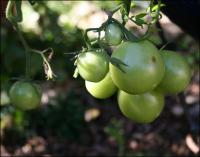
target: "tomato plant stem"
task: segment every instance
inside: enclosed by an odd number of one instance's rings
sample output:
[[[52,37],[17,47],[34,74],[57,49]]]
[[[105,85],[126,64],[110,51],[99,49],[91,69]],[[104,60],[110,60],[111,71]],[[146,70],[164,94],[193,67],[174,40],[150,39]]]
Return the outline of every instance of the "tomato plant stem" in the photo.
[[[22,43],[25,49],[26,66],[25,67],[25,75],[26,79],[30,79],[30,73],[31,61],[30,48],[23,36],[19,28],[18,24],[14,22],[14,24],[13,22],[15,28]]]
[[[6,18],[11,22],[15,29],[18,34],[19,37],[24,47],[25,51],[26,64],[25,69],[25,75],[26,79],[30,79],[30,71],[31,57],[29,52],[30,50],[30,48],[27,43],[22,34],[20,28],[19,30],[19,26],[17,22],[21,22],[22,20],[21,2],[22,1],[16,1],[10,0],[8,3],[6,10]],[[13,11],[16,10],[16,13]]]

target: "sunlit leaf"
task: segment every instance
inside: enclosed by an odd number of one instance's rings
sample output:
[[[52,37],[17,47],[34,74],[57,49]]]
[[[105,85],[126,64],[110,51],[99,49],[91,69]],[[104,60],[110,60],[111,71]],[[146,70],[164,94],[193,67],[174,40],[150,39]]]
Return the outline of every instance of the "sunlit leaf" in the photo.
[[[158,4],[156,5],[152,8],[152,11],[154,11],[158,10]],[[160,8],[166,6],[165,4],[160,4]]]

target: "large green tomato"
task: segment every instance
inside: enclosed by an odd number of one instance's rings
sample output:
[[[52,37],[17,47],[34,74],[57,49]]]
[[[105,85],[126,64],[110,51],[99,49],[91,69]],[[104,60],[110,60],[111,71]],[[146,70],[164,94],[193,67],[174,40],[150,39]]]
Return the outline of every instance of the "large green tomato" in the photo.
[[[187,63],[181,55],[175,52],[166,50],[162,50],[161,53],[161,55],[164,61],[166,69],[165,72],[163,79],[157,88],[157,90],[164,93],[165,94],[176,94],[182,91],[186,88],[190,81],[191,75],[190,69],[188,64]]]
[[[105,32],[105,39],[108,44],[112,46],[115,46],[121,43],[123,35],[121,30],[120,27],[115,24],[110,24],[106,27]]]
[[[113,82],[111,78],[109,72],[104,79],[99,82],[93,82],[85,81],[85,85],[87,90],[90,94],[96,98],[103,99],[107,98],[113,95],[117,90],[117,88]]]
[[[160,114],[164,106],[164,96],[160,93],[154,92],[154,91],[138,95],[132,95],[127,93],[123,91],[119,91],[118,96],[118,103],[121,111],[125,116],[134,121],[140,123],[149,123],[155,120]]]
[[[19,108],[23,110],[29,110],[34,109],[38,107],[41,101],[41,91],[38,85],[28,82],[21,81],[18,81],[11,87],[10,92],[10,97],[12,104]]]
[[[162,59],[156,47],[151,43],[147,41],[142,41],[138,42],[134,42],[136,43],[129,42],[125,42],[123,43],[113,52],[112,57],[119,59],[121,61],[127,65],[128,66],[121,65],[125,72],[122,71],[118,68],[110,63],[110,70],[111,78],[118,88],[128,93],[133,94],[139,94],[144,93],[153,89],[160,83],[164,75],[165,67]]]
[[[95,51],[93,52],[85,52],[80,54],[77,60],[77,65],[78,71],[82,78],[88,81],[94,82],[98,82],[102,80],[104,78],[108,71],[109,67],[109,60],[108,56],[105,51],[98,51],[100,52]]]

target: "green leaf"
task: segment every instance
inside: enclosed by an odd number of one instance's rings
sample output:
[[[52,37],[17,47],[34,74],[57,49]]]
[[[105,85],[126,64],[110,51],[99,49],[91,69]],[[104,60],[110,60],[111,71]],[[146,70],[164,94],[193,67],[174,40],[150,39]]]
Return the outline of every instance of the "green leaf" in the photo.
[[[150,5],[146,10],[146,12],[150,12]]]
[[[158,10],[158,4],[154,5],[153,3],[150,3],[150,5],[146,10],[146,12],[153,12],[157,10]],[[162,3],[160,4],[160,8],[167,6],[166,5]]]
[[[150,2],[149,6],[146,10],[146,12],[152,12],[152,9],[154,5],[154,1],[153,0],[151,1]]]
[[[114,1],[118,4],[120,4],[124,1],[122,0],[116,0]]]
[[[136,7],[136,3],[135,2],[131,2],[131,4],[130,8],[135,8]]]
[[[142,18],[148,14],[146,13],[141,13],[137,15],[136,14],[135,18]]]
[[[122,64],[120,65],[129,66],[117,58],[113,57],[110,58],[111,63],[114,62],[117,64]]]
[[[116,58],[112,57],[110,59],[110,63],[117,67],[119,69],[123,72],[125,73],[125,70],[121,67],[124,66],[129,66],[120,60]]]
[[[158,4],[156,5],[152,8],[152,11],[154,11],[158,10]],[[166,5],[162,3],[161,5],[160,3],[160,8],[166,6]]]
[[[140,26],[144,26],[142,25],[147,23],[142,19],[140,18],[136,18],[134,22],[138,25]]]
[[[133,20],[137,25],[143,27],[143,24],[147,24],[144,20],[143,18],[142,20],[143,17],[147,15],[147,13],[141,13],[139,14],[134,17],[136,19],[134,20]]]

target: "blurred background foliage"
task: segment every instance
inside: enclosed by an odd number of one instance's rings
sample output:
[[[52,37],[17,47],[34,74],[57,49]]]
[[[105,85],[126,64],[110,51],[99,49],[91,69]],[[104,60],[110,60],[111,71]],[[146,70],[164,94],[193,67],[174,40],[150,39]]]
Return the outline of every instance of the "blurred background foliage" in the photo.
[[[1,149],[4,153],[16,155],[39,154],[95,155],[105,155],[114,154],[130,156],[157,155],[169,156],[173,154],[178,155],[195,155],[186,145],[184,139],[188,132],[185,133],[185,123],[183,107],[180,101],[177,105],[177,98],[167,98],[168,100],[164,112],[156,122],[148,125],[138,125],[130,121],[123,117],[118,109],[116,99],[112,98],[105,100],[98,100],[91,97],[86,91],[84,87],[84,82],[80,77],[77,79],[72,79],[74,68],[72,58],[74,56],[67,53],[81,50],[85,45],[83,38],[83,32],[85,28],[92,27],[98,27],[106,18],[105,13],[100,8],[111,9],[118,3],[111,1],[104,2],[100,1],[89,2],[81,1],[50,1],[44,2],[40,1],[32,7],[28,2],[23,2],[23,21],[21,25],[22,30],[25,37],[31,47],[37,49],[42,50],[50,47],[54,49],[54,54],[51,64],[54,71],[57,76],[54,81],[46,81],[42,65],[42,60],[40,56],[36,54],[32,54],[31,63],[31,74],[36,83],[40,84],[43,90],[42,103],[40,108],[36,110],[24,112],[14,107],[10,104],[8,92],[12,84],[23,75],[24,71],[25,61],[24,50],[15,31],[10,23],[5,20],[1,21],[1,108],[0,116],[1,122]],[[187,89],[186,94],[190,97],[186,97],[186,101],[192,104],[191,110],[199,110],[198,86],[199,76],[199,50],[198,43],[189,36],[184,33],[179,31],[175,36],[170,36],[163,26],[163,31],[166,35],[166,39],[171,43],[166,47],[177,51],[181,51],[190,65],[193,72],[193,84]],[[149,38],[159,47],[164,44],[162,39],[159,35],[159,30],[155,28]],[[194,112],[197,114],[192,124],[193,130],[196,134],[199,130],[197,117],[200,112]],[[131,12],[140,11],[148,4],[144,2],[137,2],[136,8]],[[132,24],[127,23],[128,27],[137,34],[141,34],[138,28]],[[199,136],[195,136],[196,142],[199,143]],[[164,129],[170,127],[169,132]],[[163,25],[167,25],[164,20]],[[173,137],[168,139],[168,135]],[[193,89],[194,93],[190,94]],[[191,115],[195,116],[192,111]],[[119,18],[118,14],[115,18]]]

